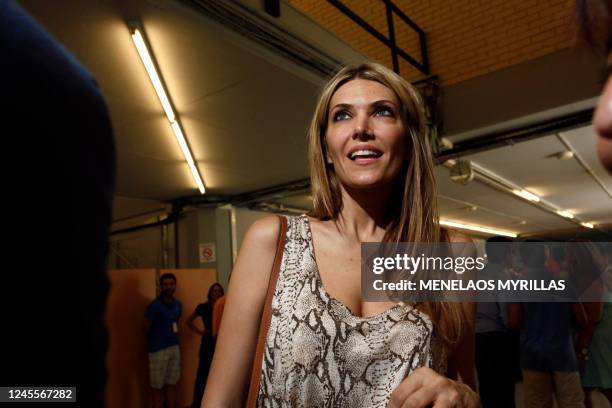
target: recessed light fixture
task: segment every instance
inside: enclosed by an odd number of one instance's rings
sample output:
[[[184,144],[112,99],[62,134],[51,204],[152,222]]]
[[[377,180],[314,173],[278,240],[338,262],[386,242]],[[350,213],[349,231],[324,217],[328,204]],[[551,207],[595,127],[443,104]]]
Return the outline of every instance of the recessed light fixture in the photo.
[[[513,192],[514,194],[530,201],[536,202],[540,202],[541,200],[538,196],[526,190],[522,189],[514,189]]]
[[[485,227],[468,224],[447,220],[441,219],[439,223],[444,226],[452,227],[467,230],[481,232],[492,235],[496,235],[505,236],[513,238],[517,237],[517,234],[512,232],[495,229],[496,228]]]
[[[581,224],[582,226],[587,228],[592,229],[594,228],[594,224],[587,222],[582,222]]]
[[[132,39],[153,86],[183,154],[193,178],[201,194],[205,194],[205,187],[200,173],[188,143],[185,137],[179,121],[178,115],[176,114],[155,63],[145,37],[144,32],[140,23],[133,21],[129,21],[128,24]]]
[[[564,160],[570,159],[574,157],[574,152],[571,150],[567,150],[565,151],[559,152],[554,154],[553,156],[557,158],[557,159]]]

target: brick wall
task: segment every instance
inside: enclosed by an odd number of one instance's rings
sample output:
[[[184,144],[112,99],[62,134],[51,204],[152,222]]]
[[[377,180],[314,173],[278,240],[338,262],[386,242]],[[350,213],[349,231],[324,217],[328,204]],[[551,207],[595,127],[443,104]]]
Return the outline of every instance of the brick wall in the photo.
[[[441,84],[448,85],[466,80],[549,54],[572,46],[574,41],[573,0],[394,0],[395,4],[425,31],[428,49],[431,73],[439,75]],[[325,0],[287,0],[287,2],[374,60],[392,66],[389,49]],[[379,31],[386,35],[387,31],[385,7],[381,0],[342,0],[345,4]],[[394,21],[398,45],[420,60],[418,36],[396,15]],[[400,57],[400,70],[403,76],[409,80],[420,79],[423,75]]]

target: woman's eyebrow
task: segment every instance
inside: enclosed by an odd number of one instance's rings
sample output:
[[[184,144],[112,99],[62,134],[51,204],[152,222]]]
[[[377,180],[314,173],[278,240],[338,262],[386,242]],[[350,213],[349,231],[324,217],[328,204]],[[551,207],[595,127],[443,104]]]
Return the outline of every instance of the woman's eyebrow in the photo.
[[[353,105],[345,103],[341,103],[334,105],[330,110],[330,111],[333,110],[337,108],[343,108],[347,109],[352,107]]]
[[[369,105],[372,106],[377,106],[386,104],[390,104],[394,106],[397,104],[389,100],[384,99],[382,100],[378,100],[370,103]],[[346,109],[351,108],[354,106],[352,104],[344,103],[340,103],[335,105],[329,110],[333,110],[337,108],[342,108]]]
[[[371,105],[375,106],[377,105],[390,104],[394,106],[396,105],[393,101],[387,100],[377,100],[379,101],[372,102]]]

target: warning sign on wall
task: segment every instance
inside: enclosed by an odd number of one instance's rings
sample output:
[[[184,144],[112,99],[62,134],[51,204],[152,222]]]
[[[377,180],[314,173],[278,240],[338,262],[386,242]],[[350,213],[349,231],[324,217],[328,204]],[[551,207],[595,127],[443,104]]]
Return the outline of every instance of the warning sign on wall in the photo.
[[[216,262],[216,254],[215,243],[199,243],[199,255],[200,263]]]

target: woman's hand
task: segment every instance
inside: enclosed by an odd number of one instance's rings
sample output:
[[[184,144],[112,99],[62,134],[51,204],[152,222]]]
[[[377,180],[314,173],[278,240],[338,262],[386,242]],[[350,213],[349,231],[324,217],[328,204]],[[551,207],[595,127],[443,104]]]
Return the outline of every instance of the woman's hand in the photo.
[[[410,374],[392,393],[388,404],[388,408],[425,408],[429,407],[440,408],[477,408],[481,405],[478,395],[468,386],[460,382],[452,380],[439,374],[435,371],[426,367],[421,367]]]

